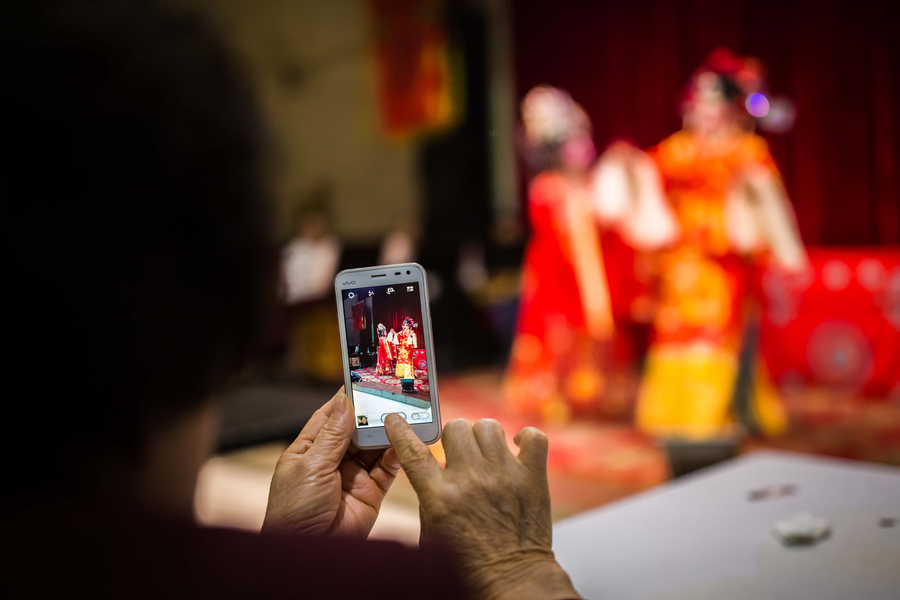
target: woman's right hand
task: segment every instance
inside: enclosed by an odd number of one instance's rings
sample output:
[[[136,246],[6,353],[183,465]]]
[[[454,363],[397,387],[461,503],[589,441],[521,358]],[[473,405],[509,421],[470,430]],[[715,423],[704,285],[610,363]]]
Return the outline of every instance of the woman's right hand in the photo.
[[[387,435],[420,500],[421,543],[441,541],[458,555],[466,579],[478,598],[497,599],[550,600],[579,597],[567,575],[555,560],[551,547],[551,522],[549,489],[546,472],[548,445],[547,436],[535,428],[525,428],[517,434],[514,441],[521,448],[517,457],[509,451],[503,429],[497,421],[484,418],[473,425],[462,419],[450,421],[443,429],[442,439],[447,461],[445,469],[441,467],[428,448],[414,433],[408,423],[393,413],[385,421]]]

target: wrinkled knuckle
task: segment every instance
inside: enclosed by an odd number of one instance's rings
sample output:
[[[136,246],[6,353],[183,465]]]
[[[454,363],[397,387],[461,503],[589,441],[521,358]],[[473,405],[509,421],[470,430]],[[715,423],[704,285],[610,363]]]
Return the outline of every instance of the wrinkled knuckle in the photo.
[[[402,454],[404,458],[404,468],[408,470],[416,470],[424,467],[426,463],[430,460],[431,454],[427,447],[412,444],[408,444]]]
[[[470,423],[466,419],[462,418],[456,418],[446,423],[444,427],[444,432],[448,432],[461,431],[471,427]]]
[[[344,430],[343,426],[341,422],[333,419],[329,419],[323,427],[322,432],[330,436],[337,436],[342,435]]]
[[[541,430],[537,428],[533,427],[526,427],[526,435],[529,440],[533,443],[544,444],[548,444],[548,436]]]
[[[546,434],[541,430],[536,427],[529,426],[524,429],[529,433],[529,434],[539,438],[546,438]]]
[[[503,428],[501,424],[497,420],[489,418],[481,419],[475,423],[474,427],[480,430],[487,432],[503,432]]]
[[[418,463],[422,464],[426,463],[430,461],[432,456],[430,450],[426,446],[422,445],[417,445],[412,447],[412,456],[414,460]]]
[[[446,438],[452,439],[464,434],[467,429],[471,430],[471,425],[464,419],[459,418],[450,421],[443,426],[442,436]]]
[[[443,485],[439,490],[435,497],[436,503],[444,512],[449,512],[454,507],[460,506],[468,502],[472,492],[464,486],[454,485]]]
[[[496,477],[485,479],[479,486],[481,492],[492,498],[507,493],[510,489],[509,482],[504,480],[504,478]]]
[[[447,510],[449,506],[454,506],[463,500],[463,493],[457,487],[449,487],[441,490],[440,494],[438,496],[438,504],[445,510]]]

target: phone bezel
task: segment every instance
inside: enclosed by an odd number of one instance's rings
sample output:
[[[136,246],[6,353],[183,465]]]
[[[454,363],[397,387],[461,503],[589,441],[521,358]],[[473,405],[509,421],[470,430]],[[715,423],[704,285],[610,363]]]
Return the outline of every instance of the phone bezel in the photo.
[[[415,434],[426,444],[433,444],[439,440],[441,432],[441,422],[437,378],[434,360],[432,330],[426,272],[422,266],[416,263],[397,264],[344,270],[335,277],[335,293],[339,318],[339,330],[346,394],[353,398],[352,383],[350,379],[349,354],[346,338],[346,316],[344,312],[343,292],[347,290],[396,284],[405,284],[418,283],[418,288],[422,313],[421,331],[424,345],[429,376],[429,389],[432,406],[432,423],[410,423]],[[385,448],[390,446],[384,427],[354,428],[353,443],[356,447],[368,449]]]

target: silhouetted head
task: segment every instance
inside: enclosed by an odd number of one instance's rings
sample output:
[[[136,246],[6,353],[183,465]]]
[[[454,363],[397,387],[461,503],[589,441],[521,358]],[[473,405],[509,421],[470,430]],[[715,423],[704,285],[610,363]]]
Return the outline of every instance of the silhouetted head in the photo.
[[[87,481],[91,469],[117,474],[140,457],[146,434],[206,401],[249,355],[259,337],[272,296],[266,179],[263,173],[263,132],[248,86],[235,70],[217,35],[197,17],[161,8],[155,3],[108,1],[60,2],[16,1],[5,5],[0,44],[6,93],[4,204],[13,252],[6,284],[11,335],[6,338],[7,372],[22,394],[6,401],[17,408],[19,425],[5,427],[4,442],[28,449],[28,460],[12,460],[12,484],[24,493],[51,486],[64,494]],[[23,431],[30,443],[25,444],[11,429]]]

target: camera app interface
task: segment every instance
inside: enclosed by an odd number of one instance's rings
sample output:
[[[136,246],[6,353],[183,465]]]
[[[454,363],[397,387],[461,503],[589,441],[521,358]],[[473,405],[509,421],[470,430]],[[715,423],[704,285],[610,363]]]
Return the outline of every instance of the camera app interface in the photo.
[[[404,283],[342,291],[343,309],[357,428],[381,427],[387,414],[399,412],[410,424],[432,422],[432,412],[421,307],[418,283]]]

